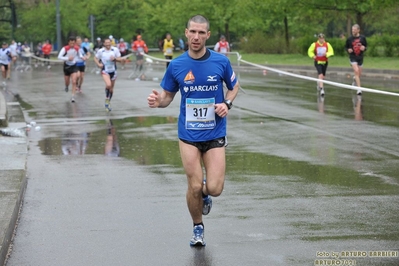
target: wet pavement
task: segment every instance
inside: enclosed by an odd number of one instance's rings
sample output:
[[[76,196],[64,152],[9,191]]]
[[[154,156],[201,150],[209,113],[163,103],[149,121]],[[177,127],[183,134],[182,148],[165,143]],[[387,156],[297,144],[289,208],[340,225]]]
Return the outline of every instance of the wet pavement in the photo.
[[[166,109],[149,109],[145,100],[152,89],[158,89],[164,66],[159,63],[147,71],[147,82],[128,79],[132,69],[119,70],[111,113],[106,113],[103,106],[104,86],[100,76],[88,71],[83,89],[75,104],[70,103],[70,94],[64,92],[62,72],[58,66],[48,71],[41,68],[28,72],[16,72],[8,89],[18,95],[27,121],[35,121],[42,129],[28,132],[27,186],[12,252],[6,265],[335,265],[330,263],[345,265],[399,265],[399,143],[397,139],[399,124],[399,98],[366,93],[359,98],[353,91],[325,85],[326,95],[323,99],[316,94],[316,83],[260,71],[239,71],[243,87],[228,117],[228,136],[226,185],[223,194],[215,199],[211,213],[204,218],[207,247],[200,249],[189,247],[192,225],[185,201],[186,182],[179,155],[176,127],[179,97]],[[396,80],[363,79],[363,86],[398,92]],[[343,76],[333,80],[350,85],[351,78]]]

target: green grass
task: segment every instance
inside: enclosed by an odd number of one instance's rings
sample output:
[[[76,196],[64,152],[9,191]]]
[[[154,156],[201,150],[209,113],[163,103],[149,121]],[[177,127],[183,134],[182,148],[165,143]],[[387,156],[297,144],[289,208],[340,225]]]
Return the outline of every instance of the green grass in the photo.
[[[268,65],[288,65],[309,66],[313,66],[313,60],[307,56],[299,54],[247,54],[243,53],[245,54],[240,54],[243,60],[251,62],[257,64]],[[399,70],[399,58],[395,57],[374,57],[366,56],[364,59],[364,68],[375,69],[384,69]],[[329,67],[350,67],[349,60],[348,56],[335,56],[329,59]],[[149,55],[160,58],[164,58],[163,53],[154,52]],[[232,63],[236,62],[236,56],[231,55],[230,58]],[[177,52],[176,51],[175,57],[181,53]]]
[[[251,62],[259,64],[284,65],[313,65],[313,60],[306,56],[299,54],[283,54],[279,55],[275,54],[242,54],[242,59]],[[392,57],[367,57],[367,55],[364,59],[364,67],[374,69],[388,69],[399,70],[399,59]],[[329,59],[329,67],[350,67],[349,60],[348,56],[334,56]]]

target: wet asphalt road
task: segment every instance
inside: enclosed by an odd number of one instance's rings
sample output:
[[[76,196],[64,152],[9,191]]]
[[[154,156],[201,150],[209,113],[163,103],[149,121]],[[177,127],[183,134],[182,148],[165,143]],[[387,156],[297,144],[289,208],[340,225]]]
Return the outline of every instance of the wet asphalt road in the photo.
[[[63,79],[60,67],[49,71],[39,68],[27,73],[16,72],[8,87],[21,96],[27,121],[35,120],[42,130],[29,132],[28,184],[12,253],[6,266],[19,265],[312,265],[330,260],[338,254],[341,265],[399,265],[399,144],[397,140],[399,125],[399,98],[366,93],[359,99],[353,91],[326,86],[326,98],[317,97],[314,83],[263,72],[241,72],[241,83],[245,91],[240,93],[228,118],[227,176],[224,193],[214,200],[214,206],[209,216],[204,217],[206,248],[189,248],[192,224],[185,202],[186,183],[178,152],[176,122],[178,112],[179,96],[168,108],[154,110],[147,107],[146,98],[153,88],[159,89],[159,82],[151,79],[161,79],[163,67],[153,65],[153,70],[147,72],[149,81],[135,81],[128,78],[130,70],[120,70],[113,101],[113,110],[109,115],[103,109],[104,87],[101,77],[88,71],[82,93],[74,105],[69,102],[70,94],[63,91]],[[364,86],[395,88],[395,81],[377,82],[365,79]],[[391,251],[392,258],[373,257],[373,251]],[[350,83],[350,79],[341,78],[341,82]]]

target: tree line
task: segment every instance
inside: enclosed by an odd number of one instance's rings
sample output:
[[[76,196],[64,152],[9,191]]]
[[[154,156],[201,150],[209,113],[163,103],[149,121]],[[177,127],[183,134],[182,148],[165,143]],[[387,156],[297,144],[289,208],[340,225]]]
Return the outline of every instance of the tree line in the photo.
[[[159,40],[163,39],[166,33],[170,33],[176,42],[180,36],[184,38],[184,30],[189,17],[198,14],[206,16],[210,22],[212,35],[209,44],[216,43],[221,34],[225,35],[229,42],[237,45],[260,35],[266,36],[266,40],[278,42],[278,47],[284,47],[285,52],[295,51],[291,45],[298,46],[294,41],[304,37],[311,37],[320,32],[324,33],[327,38],[337,38],[341,35],[349,36],[352,24],[356,23],[361,26],[362,34],[367,36],[382,35],[394,36],[399,34],[397,26],[399,9],[399,1],[395,0],[299,0],[295,1],[291,0],[220,0],[216,1],[202,0],[112,0],[92,0],[88,1],[74,0],[59,0],[60,6],[62,37],[64,45],[69,35],[78,35],[89,38],[106,37],[112,35],[116,38],[124,38],[127,42],[140,33],[150,47],[157,47]],[[12,0],[16,7],[17,19],[17,27],[12,31],[10,24],[5,22],[0,23],[0,37],[10,40],[13,36],[17,41],[25,41],[38,42],[49,38],[52,42],[56,42],[56,0]],[[90,14],[94,16],[94,36],[91,36],[89,18]],[[8,9],[3,7],[3,17],[7,17]],[[1,0],[6,6],[11,0]]]

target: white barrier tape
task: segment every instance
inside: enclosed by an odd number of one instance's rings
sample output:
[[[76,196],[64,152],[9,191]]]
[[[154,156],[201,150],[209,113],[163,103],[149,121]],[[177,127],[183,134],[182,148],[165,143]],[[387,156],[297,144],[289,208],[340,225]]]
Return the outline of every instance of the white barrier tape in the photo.
[[[121,58],[126,59],[129,57],[130,57],[134,54],[128,54],[126,55],[121,57]]]
[[[34,59],[36,59],[41,61],[50,62],[61,63],[65,62],[63,60],[55,59],[47,59],[35,56],[36,55],[30,54],[28,55],[23,56],[26,57],[30,57]],[[131,54],[121,57],[122,58],[126,59],[127,58],[133,55]]]
[[[35,56],[36,55],[31,54],[27,56],[24,57],[30,57],[37,60],[41,61],[50,62],[58,63],[62,63],[65,61],[57,59],[56,60],[54,59],[47,59]]]
[[[316,81],[316,82],[320,81],[326,84],[329,84],[334,86],[339,87],[345,88],[353,90],[360,90],[366,92],[376,93],[381,94],[395,96],[399,96],[399,94],[397,93],[390,92],[368,88],[349,85],[344,84],[326,80],[323,80],[315,78],[304,76],[272,68],[257,64],[252,63],[241,59],[238,60],[246,64],[251,65],[256,67],[274,72],[285,75],[299,78],[307,80]]]
[[[145,57],[156,61],[165,62],[170,62],[173,60],[167,59],[162,59],[148,55],[149,54],[144,54]]]

